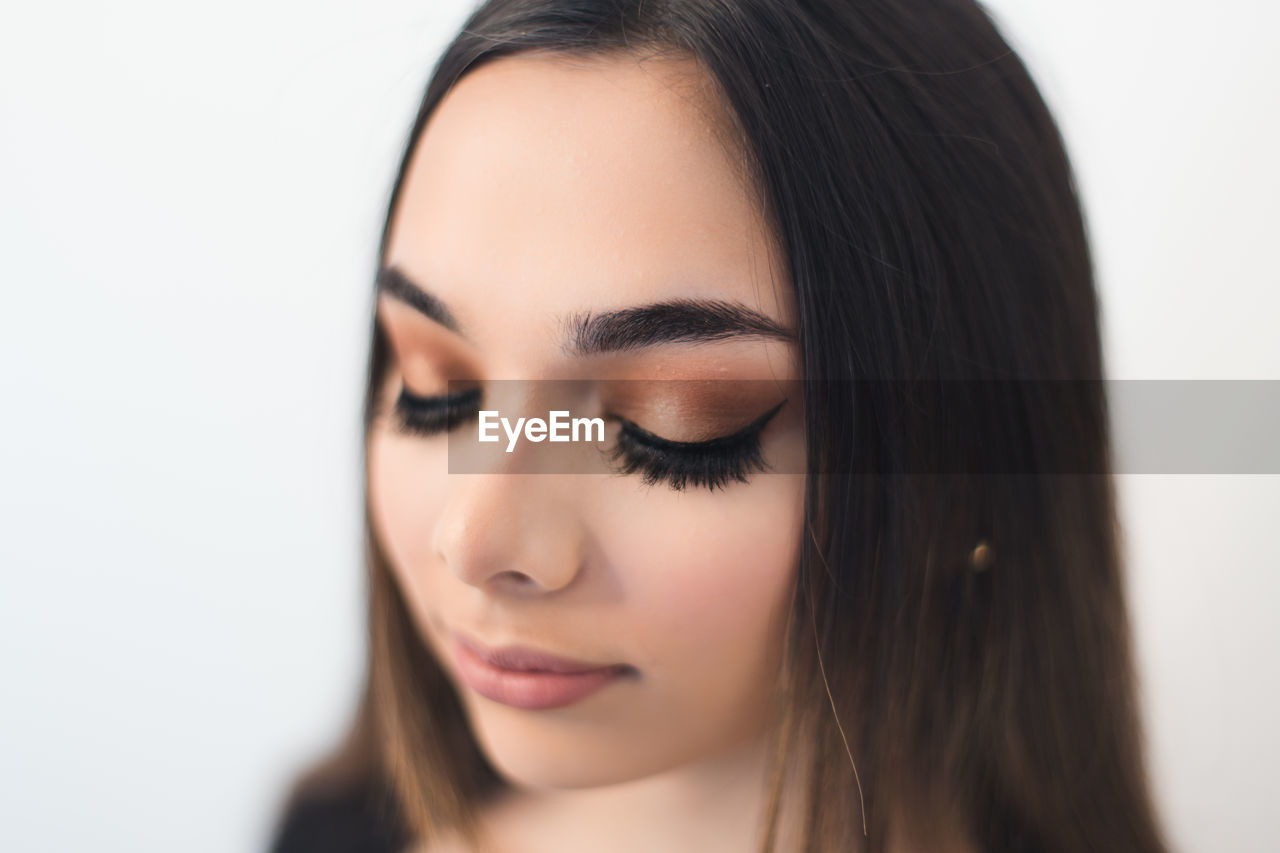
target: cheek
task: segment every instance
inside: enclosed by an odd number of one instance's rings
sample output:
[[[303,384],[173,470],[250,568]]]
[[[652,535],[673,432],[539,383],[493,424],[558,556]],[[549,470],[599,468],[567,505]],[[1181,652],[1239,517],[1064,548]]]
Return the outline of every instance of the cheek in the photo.
[[[431,599],[427,586],[429,575],[423,569],[433,563],[431,533],[444,501],[443,485],[448,466],[443,451],[434,451],[422,442],[399,436],[384,428],[371,431],[368,452],[368,497],[370,522],[374,534],[415,616],[421,620],[426,612],[425,603]]]
[[[758,707],[772,687],[780,656],[797,564],[802,526],[803,475],[760,475],[748,487],[719,492],[662,493],[658,488],[637,497],[626,524],[615,523],[606,540],[617,544],[616,564],[627,588],[627,624],[635,646],[642,651],[664,700],[723,723],[730,708]]]

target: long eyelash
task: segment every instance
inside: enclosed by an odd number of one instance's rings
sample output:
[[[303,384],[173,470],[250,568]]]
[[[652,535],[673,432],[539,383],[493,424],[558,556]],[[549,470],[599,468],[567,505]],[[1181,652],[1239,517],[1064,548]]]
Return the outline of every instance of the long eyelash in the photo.
[[[701,442],[675,442],[655,435],[623,419],[617,445],[609,452],[611,462],[618,463],[617,472],[623,474],[641,473],[644,484],[653,485],[664,480],[673,490],[680,491],[689,486],[704,486],[712,491],[724,487],[731,481],[746,483],[751,473],[768,470],[768,466],[763,457],[759,434],[767,423],[783,405],[784,401],[738,433]]]
[[[429,397],[420,397],[409,393],[406,389],[402,389],[395,403],[396,426],[403,432],[421,436],[429,436],[452,430],[478,415],[481,392],[479,388],[472,388],[455,394]]]

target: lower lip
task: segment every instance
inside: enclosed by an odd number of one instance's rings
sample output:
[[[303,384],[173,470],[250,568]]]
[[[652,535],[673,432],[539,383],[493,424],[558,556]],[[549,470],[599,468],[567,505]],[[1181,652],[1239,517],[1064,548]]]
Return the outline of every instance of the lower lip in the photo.
[[[525,710],[542,710],[568,706],[585,698],[629,674],[627,668],[615,667],[570,674],[543,672],[517,671],[499,668],[485,661],[464,645],[455,642],[454,650],[459,678],[476,693],[498,703]]]

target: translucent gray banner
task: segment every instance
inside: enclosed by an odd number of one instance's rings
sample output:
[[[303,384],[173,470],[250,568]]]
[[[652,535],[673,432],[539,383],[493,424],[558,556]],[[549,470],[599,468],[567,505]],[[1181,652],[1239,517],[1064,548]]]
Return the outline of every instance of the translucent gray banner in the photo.
[[[705,379],[450,381],[448,390],[435,397],[402,397],[395,402],[397,416],[420,436],[447,435],[450,473],[628,473],[643,465],[715,466],[756,452],[759,473],[1084,474],[1280,474],[1280,380],[949,380],[941,381],[871,380],[848,382]],[[806,399],[820,414],[817,431],[806,430]],[[816,436],[822,449],[813,458],[806,453],[809,436]]]

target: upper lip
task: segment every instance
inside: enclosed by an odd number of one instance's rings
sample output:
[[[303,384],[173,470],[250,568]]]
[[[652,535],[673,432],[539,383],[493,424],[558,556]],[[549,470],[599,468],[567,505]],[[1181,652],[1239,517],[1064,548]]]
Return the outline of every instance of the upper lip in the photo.
[[[498,647],[490,647],[459,632],[453,631],[455,641],[466,647],[489,664],[498,668],[515,671],[537,671],[564,674],[584,673],[613,668],[627,668],[625,664],[603,664],[586,662],[557,656],[530,647],[519,645],[509,645]]]

